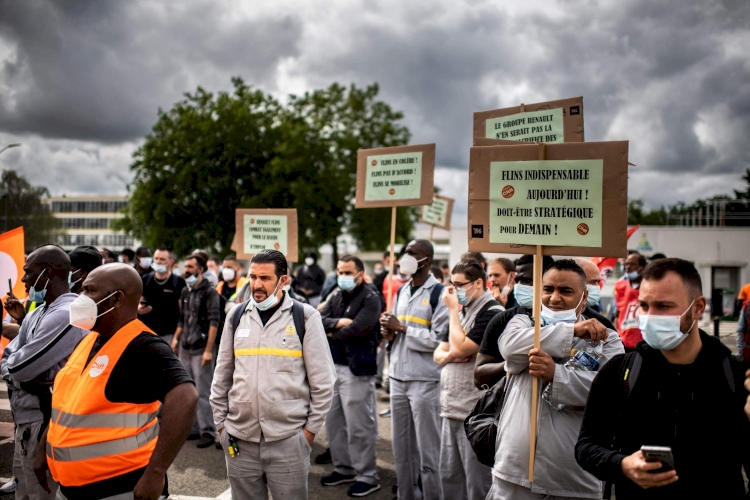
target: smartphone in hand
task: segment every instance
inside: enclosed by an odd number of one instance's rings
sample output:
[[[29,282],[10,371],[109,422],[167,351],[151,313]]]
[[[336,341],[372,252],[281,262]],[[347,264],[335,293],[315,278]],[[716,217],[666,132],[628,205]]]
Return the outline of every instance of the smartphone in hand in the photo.
[[[657,446],[649,446],[643,445],[641,449],[642,454],[646,462],[662,462],[662,468],[650,472],[654,473],[658,473],[670,471],[674,469],[674,459],[672,453],[671,447]]]

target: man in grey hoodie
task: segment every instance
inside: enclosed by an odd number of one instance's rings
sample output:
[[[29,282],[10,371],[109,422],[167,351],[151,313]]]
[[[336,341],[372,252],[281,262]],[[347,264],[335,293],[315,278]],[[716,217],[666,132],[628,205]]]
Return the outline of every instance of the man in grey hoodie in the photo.
[[[6,307],[13,317],[19,317],[22,321],[18,335],[4,350],[0,370],[7,385],[16,427],[13,471],[18,480],[15,499],[51,499],[55,497],[57,486],[48,473],[48,483],[52,492],[46,492],[40,485],[34,472],[34,464],[39,440],[47,426],[51,410],[51,394],[50,389],[55,377],[79,342],[88,332],[69,325],[69,304],[78,297],[70,291],[68,281],[71,263],[67,254],[58,246],[48,245],[37,249],[29,255],[23,269],[25,273],[22,280],[26,287],[29,299],[37,304],[37,308],[24,316],[22,303],[11,297],[6,302]]]

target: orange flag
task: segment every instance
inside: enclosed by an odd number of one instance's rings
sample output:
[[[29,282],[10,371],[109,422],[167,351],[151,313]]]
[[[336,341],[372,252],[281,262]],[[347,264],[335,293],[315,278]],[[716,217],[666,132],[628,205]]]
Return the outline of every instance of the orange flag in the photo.
[[[21,280],[24,274],[23,269],[25,262],[25,257],[24,234],[23,227],[19,227],[0,235],[0,297],[4,302],[8,293],[8,282],[9,278],[13,287],[13,293],[16,298],[23,299],[26,297],[26,292],[25,287]]]

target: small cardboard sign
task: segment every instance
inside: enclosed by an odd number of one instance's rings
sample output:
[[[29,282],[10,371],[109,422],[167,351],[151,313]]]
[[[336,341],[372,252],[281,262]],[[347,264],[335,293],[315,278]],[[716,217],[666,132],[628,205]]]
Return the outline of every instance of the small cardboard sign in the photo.
[[[528,104],[507,108],[478,112],[474,113],[474,125],[473,138],[498,139],[510,141],[553,143],[584,142],[583,111],[583,97],[578,97],[553,101]],[[475,141],[474,145],[479,146]]]
[[[539,160],[539,145],[471,147],[469,177],[469,250],[480,252],[533,254],[536,245],[543,245],[543,254],[550,255],[622,257],[627,254],[627,167],[628,141],[612,142],[549,144],[544,146],[544,160]]]
[[[275,249],[284,254],[288,262],[298,262],[298,226],[296,209],[236,209],[236,234],[237,246],[236,251],[238,259],[249,259],[258,252],[265,249]]]
[[[425,223],[448,230],[451,226],[451,217],[455,200],[441,195],[435,194],[431,205],[423,205],[420,215],[419,222]]]
[[[434,188],[435,144],[418,145],[358,150],[356,197],[355,208],[370,208],[424,205],[431,204]]]

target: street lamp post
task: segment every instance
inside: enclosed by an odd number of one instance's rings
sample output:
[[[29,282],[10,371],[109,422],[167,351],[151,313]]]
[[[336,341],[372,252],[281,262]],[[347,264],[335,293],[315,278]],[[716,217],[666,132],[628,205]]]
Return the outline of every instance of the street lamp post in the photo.
[[[2,194],[5,198],[5,207],[4,228],[4,232],[8,232],[8,220],[9,216],[8,212],[9,204],[9,192],[7,186],[2,192]],[[6,150],[12,148],[21,146],[21,143],[13,143],[15,144],[10,144],[0,149],[0,154]]]

